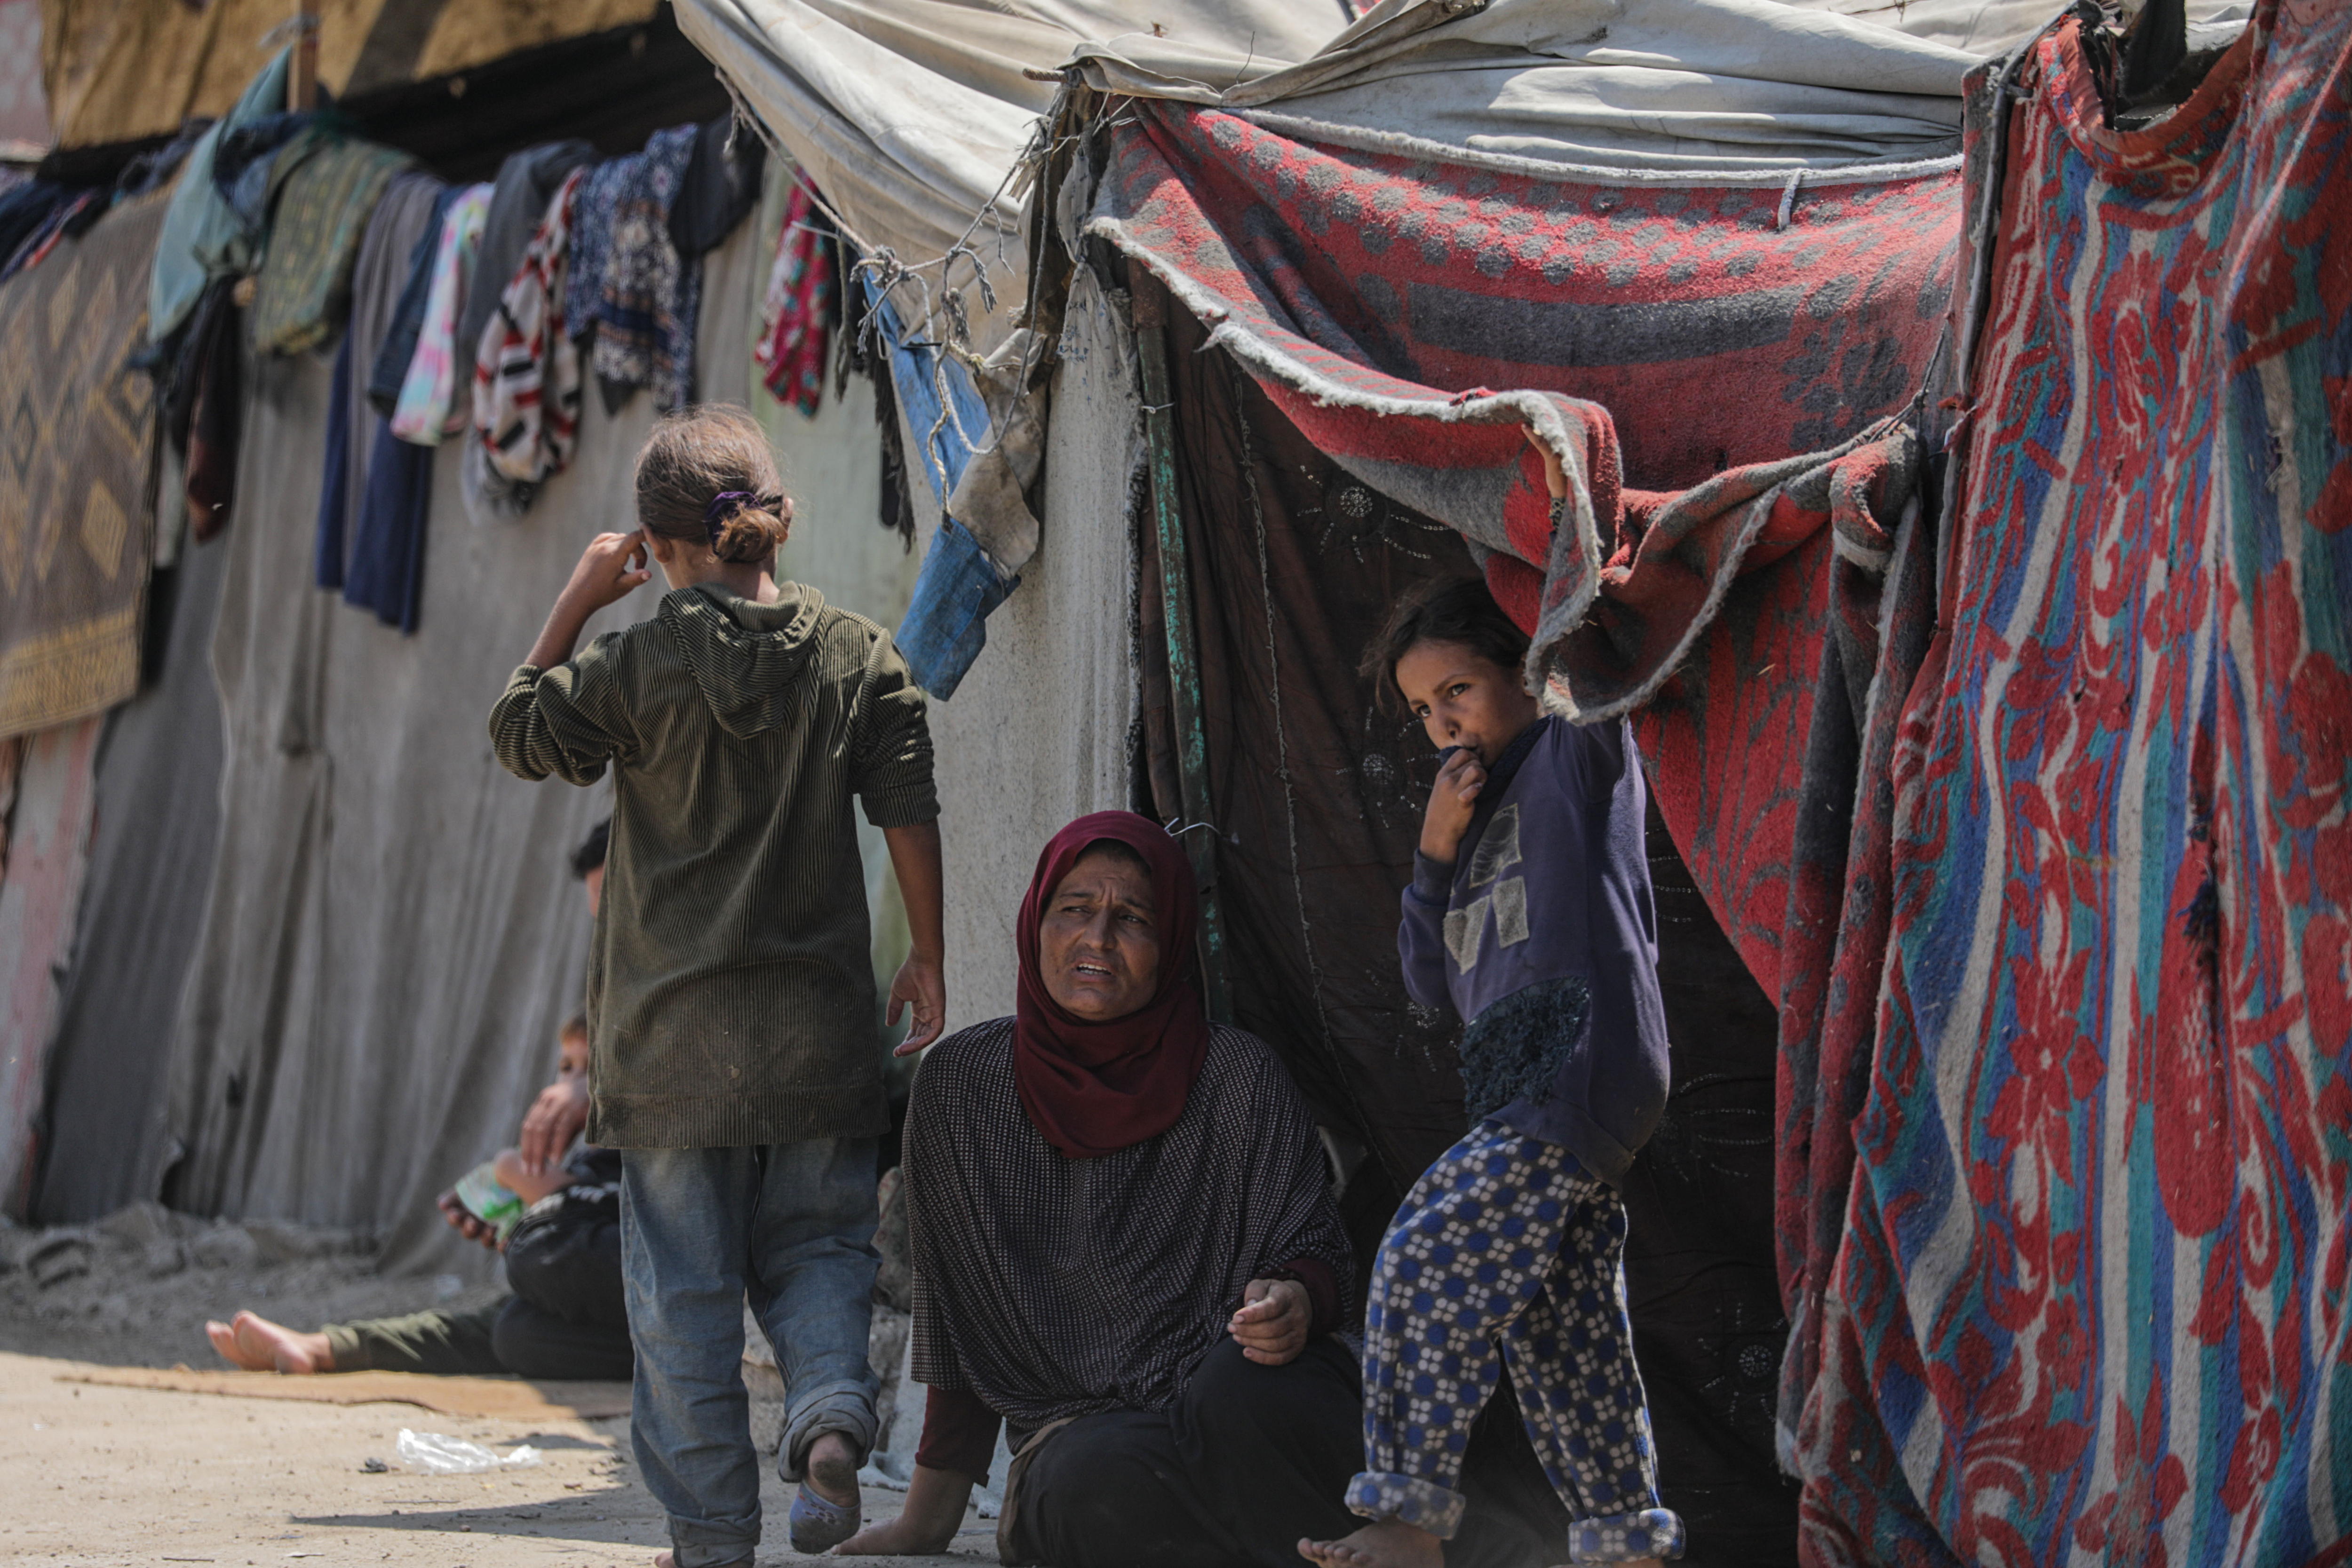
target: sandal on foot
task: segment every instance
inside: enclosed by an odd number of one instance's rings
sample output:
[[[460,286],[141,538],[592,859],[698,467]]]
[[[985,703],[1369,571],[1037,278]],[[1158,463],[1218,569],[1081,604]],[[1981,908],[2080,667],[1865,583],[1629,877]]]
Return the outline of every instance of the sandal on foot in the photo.
[[[789,1514],[789,1539],[793,1551],[805,1554],[821,1553],[857,1533],[861,1523],[861,1504],[856,1501],[845,1506],[823,1498],[804,1481],[798,1486]]]

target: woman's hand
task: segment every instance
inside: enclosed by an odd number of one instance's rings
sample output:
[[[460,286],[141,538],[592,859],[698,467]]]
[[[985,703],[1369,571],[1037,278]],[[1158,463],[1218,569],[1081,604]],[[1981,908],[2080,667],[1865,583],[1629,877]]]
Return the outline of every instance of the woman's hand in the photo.
[[[1252,1280],[1244,1289],[1244,1305],[1233,1315],[1229,1327],[1233,1338],[1243,1346],[1244,1357],[1261,1364],[1282,1365],[1295,1359],[1307,1344],[1312,1318],[1312,1302],[1306,1287],[1297,1280]]]
[[[1522,427],[1527,439],[1541,457],[1545,468],[1547,483],[1549,493],[1554,499],[1565,499],[1569,493],[1565,471],[1559,457],[1549,447],[1538,439],[1533,426]]]
[[[890,988],[885,1025],[896,1027],[902,1015],[912,1008],[908,1034],[892,1054],[900,1057],[913,1055],[934,1042],[942,1031],[944,1017],[944,983],[942,967],[939,961],[919,953],[911,954],[900,967]]]
[[[902,1510],[895,1518],[871,1525],[833,1549],[833,1555],[925,1555],[944,1552],[952,1542],[962,1521],[973,1483],[969,1477],[916,1465]]]
[[[1474,751],[1465,748],[1455,750],[1442,764],[1427,805],[1420,843],[1420,854],[1437,865],[1453,865],[1473,817],[1475,805],[1486,778],[1486,769]]]

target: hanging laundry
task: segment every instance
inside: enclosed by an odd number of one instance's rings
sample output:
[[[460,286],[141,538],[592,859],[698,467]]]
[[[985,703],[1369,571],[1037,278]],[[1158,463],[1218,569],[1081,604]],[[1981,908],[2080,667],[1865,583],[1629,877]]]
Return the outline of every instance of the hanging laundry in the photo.
[[[475,363],[472,401],[475,431],[493,492],[501,479],[513,488],[517,511],[527,508],[539,485],[569,463],[576,437],[581,389],[578,349],[566,329],[563,310],[572,211],[585,173],[575,170],[563,183],[481,334]]]
[[[478,345],[498,306],[504,282],[514,278],[556,195],[573,173],[596,162],[595,148],[585,141],[569,140],[528,148],[507,158],[497,173],[474,272],[489,286],[469,291],[454,341],[463,349]]]
[[[290,49],[281,49],[244,91],[227,116],[201,137],[188,154],[180,179],[170,198],[150,276],[148,339],[162,344],[192,316],[213,273],[205,257],[218,258],[226,269],[242,273],[251,253],[236,254],[245,230],[217,189],[213,175],[214,156],[222,138],[234,129],[272,112],[286,101]]]
[[[153,458],[152,385],[125,365],[144,338],[145,281],[165,208],[158,195],[117,210],[55,262],[0,292],[0,385],[5,386],[10,414],[0,428],[0,734],[23,734],[100,712],[132,695],[139,683],[142,613],[153,547],[146,500]]]
[[[574,200],[572,245],[564,315],[574,340],[587,338],[595,328],[610,248],[614,216],[621,191],[633,180],[645,154],[639,153],[597,164],[588,170]]]
[[[421,241],[429,248],[437,236],[436,217],[446,185],[436,176],[412,170],[394,176],[368,221],[352,268],[348,325],[338,361],[329,411],[326,470],[321,486],[315,560],[315,580],[321,588],[341,588],[378,428],[386,422],[370,399],[369,375],[391,330],[410,269],[410,259]]]
[[[754,359],[764,367],[763,384],[779,401],[793,404],[803,415],[814,416],[819,408],[829,345],[829,323],[835,309],[834,245],[811,195],[796,178],[788,194],[775,261],[767,285],[761,333],[754,348]]]
[[[449,210],[441,233],[415,353],[408,368],[392,419],[393,433],[404,440],[424,446],[437,446],[445,435],[454,433],[449,422],[454,405],[462,421],[467,410],[456,403],[458,363],[453,339],[492,188],[485,183],[468,187]]]
[[[414,162],[407,153],[366,142],[348,141],[331,144],[309,157],[287,178],[271,220],[251,312],[253,344],[258,352],[291,354],[305,352],[324,342],[349,312],[353,266],[361,241],[389,183]]]
[[[373,610],[381,621],[412,634],[417,629],[421,610],[425,553],[435,457],[434,447],[414,445],[394,435],[389,421],[379,420],[366,468],[365,487],[352,536],[344,587],[345,603]]]
[[[59,211],[81,194],[73,187],[34,178],[0,195],[0,260],[11,259],[55,219]]]
[[[698,258],[719,247],[759,203],[766,147],[755,132],[740,129],[731,112],[700,125],[681,187],[668,212],[672,242],[682,258]]]
[[[273,196],[300,164],[331,140],[314,111],[286,111],[264,115],[226,131],[215,150],[211,175],[216,194],[227,205],[240,239],[257,251],[264,240]]]
[[[449,209],[469,186],[442,185],[429,218],[406,260],[403,284],[368,376],[367,395],[377,413],[388,418],[393,415],[421,332],[439,240]]]
[[[84,233],[110,205],[107,191],[89,188],[73,194],[65,201],[53,208],[0,270],[0,284],[37,265],[53,250],[60,239]]]
[[[184,495],[190,535],[199,545],[217,536],[226,526],[235,492],[242,426],[242,313],[234,301],[234,279],[221,277],[207,286],[187,327],[167,409],[167,428],[184,453]]]
[[[617,411],[636,386],[651,386],[659,410],[672,411],[692,402],[693,345],[700,284],[699,258],[681,258],[669,230],[669,216],[696,149],[699,128],[688,125],[656,132],[614,198],[593,361],[608,411]]]

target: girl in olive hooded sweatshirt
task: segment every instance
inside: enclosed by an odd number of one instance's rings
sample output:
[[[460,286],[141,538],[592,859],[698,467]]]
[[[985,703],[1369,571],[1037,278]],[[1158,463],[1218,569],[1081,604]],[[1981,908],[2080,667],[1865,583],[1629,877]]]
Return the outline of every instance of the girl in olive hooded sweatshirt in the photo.
[[[869,959],[871,939],[850,797],[887,836],[915,943],[891,990],[889,1021],[914,1011],[903,1055],[936,1038],[944,1016],[938,812],[923,697],[885,629],[770,573],[793,517],[761,432],[743,409],[705,406],[665,420],[649,437],[635,473],[640,529],[593,541],[488,721],[499,760],[520,777],[590,784],[612,769],[615,809],[588,985],[593,1052],[590,1140],[623,1152],[624,1263],[636,1368],[633,1440],[647,1485],[669,1513],[672,1568],[749,1563],[760,1537],[758,1468],[740,1370],[744,1297],[772,1339],[789,1396],[780,1472],[800,1485],[790,1520],[794,1548],[820,1552],[858,1528],[856,1470],[874,1437],[876,1381],[866,1361],[876,1255],[876,1139],[888,1125]],[[586,619],[647,580],[656,563],[671,587],[654,617],[574,649]]]

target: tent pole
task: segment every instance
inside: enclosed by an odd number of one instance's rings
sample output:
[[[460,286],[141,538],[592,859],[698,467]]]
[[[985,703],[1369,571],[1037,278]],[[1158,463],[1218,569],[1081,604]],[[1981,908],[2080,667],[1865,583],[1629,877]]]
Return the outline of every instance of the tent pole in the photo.
[[[1149,285],[1132,293],[1131,318],[1135,328],[1169,671],[1184,829],[1209,822],[1208,769],[1188,555],[1178,497],[1172,411],[1164,333],[1164,296]],[[1201,946],[1208,1010],[1213,1021],[1228,1024],[1233,1018],[1226,965],[1226,947],[1215,873],[1216,831],[1181,833],[1200,889]]]
[[[293,20],[295,34],[289,81],[289,111],[307,111],[317,108],[318,30],[320,24],[320,0],[297,0]]]

